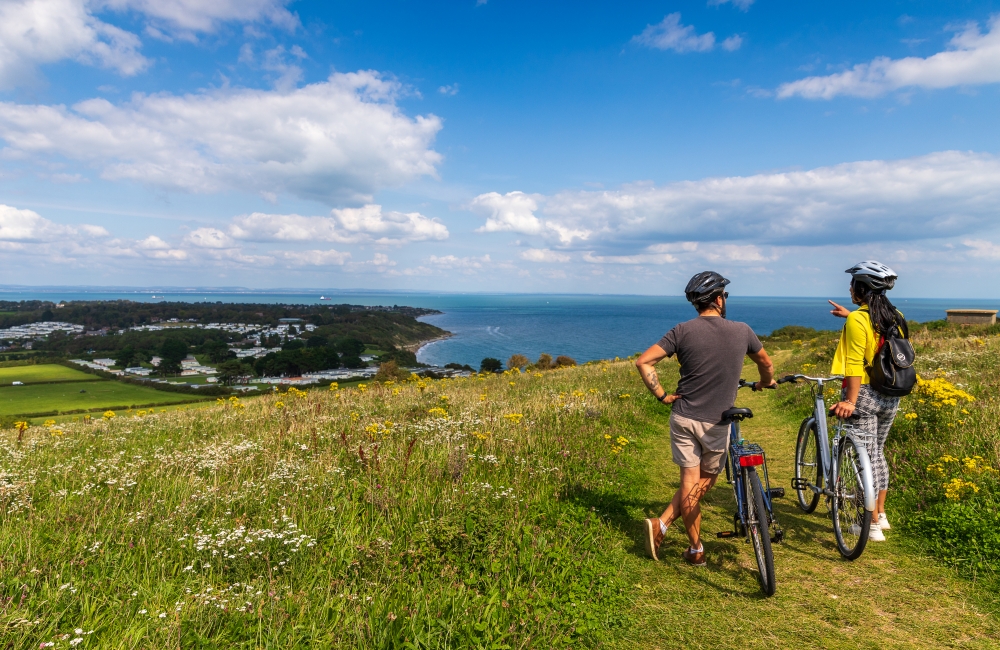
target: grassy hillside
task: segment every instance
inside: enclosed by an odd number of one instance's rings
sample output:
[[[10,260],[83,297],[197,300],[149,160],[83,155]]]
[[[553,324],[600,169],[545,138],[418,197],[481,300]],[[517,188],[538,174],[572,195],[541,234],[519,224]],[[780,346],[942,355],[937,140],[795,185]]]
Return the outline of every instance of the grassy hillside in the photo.
[[[644,393],[632,363],[621,361],[541,373],[412,382],[224,401],[210,408],[28,430],[3,432],[0,442],[0,638],[11,648],[38,648],[41,643],[109,648],[182,647],[599,647],[855,647],[876,638],[884,647],[995,647],[999,629],[993,596],[917,549],[901,531],[851,564],[839,559],[823,511],[802,515],[787,498],[778,508],[788,539],[776,549],[778,595],[762,599],[751,569],[752,553],[742,540],[716,540],[713,533],[731,527],[732,495],[723,484],[709,495],[705,516],[709,567],[699,570],[681,564],[682,532],[670,530],[660,564],[643,557],[640,520],[662,509],[676,485],[677,470],[670,462],[666,410]],[[788,485],[800,402],[797,391],[739,396],[759,414],[745,426],[745,435],[768,449],[775,484]],[[818,336],[816,346],[789,341],[776,356],[785,368],[814,361],[828,343]],[[676,364],[664,363],[664,383],[676,377]],[[902,521],[901,502],[893,502],[890,515]]]

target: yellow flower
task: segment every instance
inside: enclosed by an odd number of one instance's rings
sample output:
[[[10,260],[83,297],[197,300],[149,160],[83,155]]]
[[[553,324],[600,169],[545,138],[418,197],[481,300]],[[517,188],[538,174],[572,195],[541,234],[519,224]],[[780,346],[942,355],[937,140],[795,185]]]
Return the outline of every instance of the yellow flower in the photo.
[[[277,401],[275,404],[275,408],[280,409],[284,408],[285,405],[283,401]]]
[[[335,391],[339,390],[339,383],[337,382],[332,382],[329,386],[329,390],[331,391]]]
[[[516,386],[516,382],[512,381],[510,381],[509,384],[511,386]]]
[[[598,394],[599,392],[598,390],[594,388],[590,388],[588,391],[589,393],[594,394]]]
[[[604,439],[609,440],[613,437],[612,436],[608,434],[605,434],[604,437]]]
[[[621,399],[627,399],[631,397],[631,395],[627,393],[622,393],[624,394],[620,394],[619,397]]]
[[[515,424],[519,424],[523,418],[523,414],[519,413],[510,413],[512,414],[507,414],[502,417],[509,420]]]
[[[957,501],[968,495],[978,493],[980,488],[974,483],[956,477],[943,484],[946,498]]]
[[[904,418],[908,420],[914,420],[918,418],[918,414],[914,412],[910,412],[905,414]]]
[[[104,412],[102,417],[106,420],[109,420],[115,417],[116,415],[113,411],[109,410]]]
[[[628,444],[629,444],[629,440],[625,437],[619,436],[616,440],[617,444],[623,447]]]
[[[49,419],[44,422],[44,426],[47,427],[51,427],[55,425],[56,424],[55,420]]]
[[[428,414],[434,417],[443,418],[447,418],[449,413],[443,408],[435,407],[428,410]]]

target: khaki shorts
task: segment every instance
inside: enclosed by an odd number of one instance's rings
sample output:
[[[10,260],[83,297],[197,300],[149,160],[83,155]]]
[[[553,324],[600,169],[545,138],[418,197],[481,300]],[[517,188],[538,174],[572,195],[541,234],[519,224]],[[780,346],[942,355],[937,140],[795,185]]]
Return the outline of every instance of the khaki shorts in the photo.
[[[670,419],[671,449],[674,463],[682,467],[700,467],[703,473],[715,475],[719,474],[723,468],[727,452],[729,428],[728,424],[712,424],[694,420],[672,413]]]

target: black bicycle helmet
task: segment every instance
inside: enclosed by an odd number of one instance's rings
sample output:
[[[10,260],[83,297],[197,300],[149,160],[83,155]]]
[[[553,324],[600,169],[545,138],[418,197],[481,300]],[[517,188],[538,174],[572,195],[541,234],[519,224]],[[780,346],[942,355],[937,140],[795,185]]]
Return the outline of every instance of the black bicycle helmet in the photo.
[[[897,276],[893,270],[880,262],[870,260],[859,263],[848,269],[844,272],[851,274],[853,279],[866,285],[876,292],[881,292],[892,289]]]
[[[710,301],[723,292],[726,286],[731,282],[718,273],[711,271],[704,271],[693,276],[688,283],[685,289],[685,293],[687,300],[693,303],[702,303]]]

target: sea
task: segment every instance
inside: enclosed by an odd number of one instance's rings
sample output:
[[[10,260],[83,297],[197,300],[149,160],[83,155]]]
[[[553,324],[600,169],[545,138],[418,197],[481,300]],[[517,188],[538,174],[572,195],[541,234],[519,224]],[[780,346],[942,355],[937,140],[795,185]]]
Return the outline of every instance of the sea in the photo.
[[[517,352],[535,360],[541,353],[570,356],[579,362],[625,356],[647,349],[674,325],[695,316],[692,306],[681,296],[596,295],[581,294],[492,294],[354,291],[257,291],[246,289],[154,289],[51,287],[0,287],[0,300],[108,300],[265,303],[270,304],[313,304],[404,305],[438,310],[442,313],[420,318],[452,333],[450,337],[428,343],[418,350],[418,361],[433,365],[452,363],[467,364],[477,368],[484,357],[504,360]],[[844,321],[829,314],[830,307],[825,298],[803,297],[729,297],[727,318],[746,322],[761,336],[789,324],[828,330],[839,330]],[[943,320],[947,308],[1000,309],[1000,300],[898,298],[893,302],[911,321]]]

